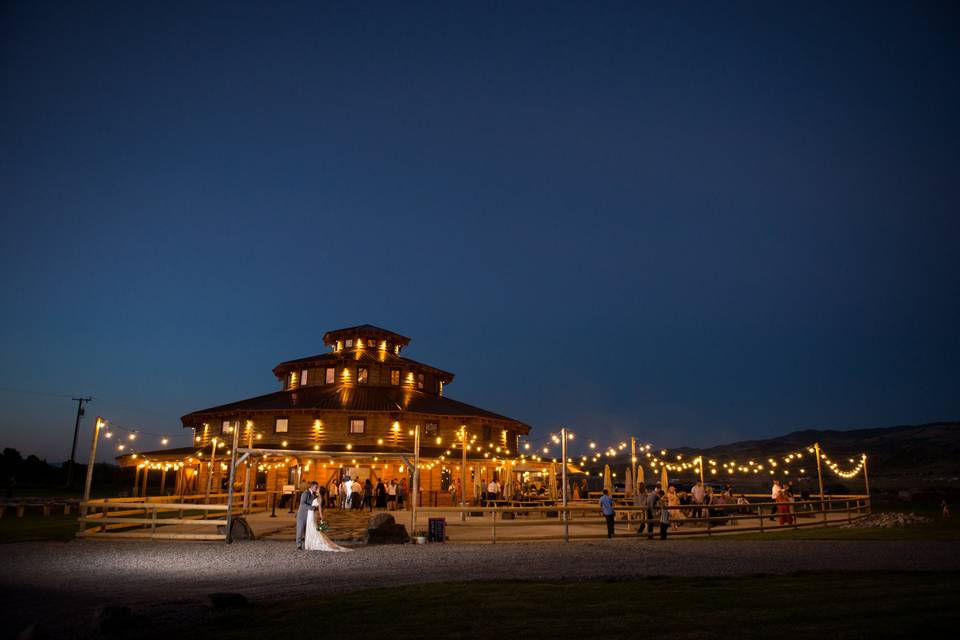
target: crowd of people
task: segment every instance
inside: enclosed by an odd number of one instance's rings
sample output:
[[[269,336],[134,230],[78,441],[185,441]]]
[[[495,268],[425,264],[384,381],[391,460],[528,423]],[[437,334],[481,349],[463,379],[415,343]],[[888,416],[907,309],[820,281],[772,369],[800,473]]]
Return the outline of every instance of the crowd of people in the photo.
[[[653,539],[655,526],[659,525],[659,537],[666,540],[669,529],[680,527],[688,518],[700,522],[706,517],[713,526],[731,523],[731,515],[753,513],[745,494],[734,495],[731,485],[725,485],[722,491],[715,491],[713,487],[698,481],[687,491],[679,491],[670,484],[665,491],[659,482],[651,489],[641,485],[633,501],[635,505],[644,507],[639,533],[645,530],[648,538]],[[775,503],[769,515],[770,519],[782,525],[796,524],[797,494],[791,482],[784,483],[775,479],[771,488],[771,501]],[[608,537],[613,537],[615,512],[614,502],[608,490],[604,488],[599,503],[601,511],[607,523]],[[809,500],[809,493],[804,489],[799,496],[801,500]],[[576,500],[578,487],[574,484],[573,492]]]
[[[370,512],[374,509],[389,510],[399,510],[406,509],[409,493],[407,479],[403,477],[399,482],[395,479],[386,482],[381,478],[376,478],[375,484],[369,477],[361,482],[359,478],[352,478],[348,475],[341,479],[333,478],[328,485],[319,487],[319,497],[328,508],[360,510],[366,509]]]

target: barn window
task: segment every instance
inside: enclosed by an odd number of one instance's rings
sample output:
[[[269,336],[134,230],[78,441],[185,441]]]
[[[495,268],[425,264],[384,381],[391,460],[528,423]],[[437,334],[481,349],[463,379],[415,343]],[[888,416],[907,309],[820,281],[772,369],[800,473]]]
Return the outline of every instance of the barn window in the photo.
[[[365,418],[351,418],[349,425],[349,432],[352,434],[361,434],[365,433]]]

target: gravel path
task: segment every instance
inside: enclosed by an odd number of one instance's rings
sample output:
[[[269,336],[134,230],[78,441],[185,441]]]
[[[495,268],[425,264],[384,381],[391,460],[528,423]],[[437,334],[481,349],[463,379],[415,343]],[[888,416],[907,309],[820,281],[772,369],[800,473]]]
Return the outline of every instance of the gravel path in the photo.
[[[25,543],[0,545],[0,599],[3,616],[19,629],[34,621],[57,621],[61,627],[87,624],[96,608],[108,604],[128,604],[134,611],[157,617],[191,615],[203,609],[206,595],[216,591],[241,592],[257,602],[416,582],[491,579],[547,579],[626,578],[657,575],[684,576],[726,576],[811,570],[960,570],[960,556],[957,543],[930,541],[764,541],[708,540],[646,541],[633,538],[570,543],[549,542],[488,545],[365,546],[346,554],[295,552],[290,542],[245,542],[232,544],[75,541],[67,543]]]

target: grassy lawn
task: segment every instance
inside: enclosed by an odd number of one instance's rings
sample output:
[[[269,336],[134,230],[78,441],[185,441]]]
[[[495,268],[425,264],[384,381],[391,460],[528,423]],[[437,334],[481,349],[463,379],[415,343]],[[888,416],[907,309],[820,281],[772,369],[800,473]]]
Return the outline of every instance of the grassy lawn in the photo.
[[[30,510],[21,518],[17,518],[14,511],[8,509],[6,514],[0,521],[0,543],[20,542],[42,540],[68,540],[74,537],[78,529],[77,514],[75,510],[71,515],[55,514],[45,517]]]
[[[234,638],[293,637],[312,630],[326,637],[348,633],[351,637],[427,638],[594,638],[658,637],[715,638],[818,637],[845,638],[910,636],[955,628],[960,621],[960,610],[955,606],[960,596],[960,575],[954,573],[802,573],[783,576],[755,576],[735,578],[651,578],[619,582],[566,582],[542,581],[441,583],[365,590],[343,595],[281,601],[237,611],[216,613],[187,628],[164,628],[161,634],[187,638]]]

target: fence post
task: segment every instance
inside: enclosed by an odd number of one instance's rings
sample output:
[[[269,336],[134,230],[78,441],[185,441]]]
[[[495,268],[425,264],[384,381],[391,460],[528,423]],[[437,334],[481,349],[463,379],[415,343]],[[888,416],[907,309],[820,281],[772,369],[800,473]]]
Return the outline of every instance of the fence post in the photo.
[[[491,511],[492,519],[492,543],[496,545],[496,511]]]
[[[764,518],[762,505],[757,507],[757,512],[760,525],[760,530],[762,534],[764,531]]]
[[[158,510],[158,505],[154,505],[152,512],[151,535],[151,540],[155,536],[157,524]]]
[[[852,516],[850,508],[850,502],[848,499],[846,502],[846,507],[848,518],[848,524],[853,522],[852,521]]]

